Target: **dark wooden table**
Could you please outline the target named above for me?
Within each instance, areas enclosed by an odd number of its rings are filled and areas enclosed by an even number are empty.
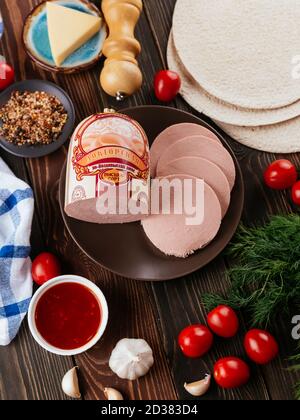
[[[7,154],[1,150],[0,155],[10,166],[17,176],[25,180],[33,187],[35,195],[35,213],[32,235],[32,257],[44,250],[49,250],[57,254],[63,262],[65,272],[86,276],[97,283],[103,290],[109,302],[110,322],[104,337],[91,351],[74,358],[57,357],[41,349],[32,339],[25,321],[19,335],[11,345],[0,349],[0,399],[42,400],[65,399],[60,386],[61,380],[66,371],[75,365],[79,365],[84,399],[89,400],[104,399],[103,388],[109,385],[118,388],[131,400],[190,399],[183,387],[184,382],[198,379],[211,370],[216,359],[228,355],[244,356],[242,345],[243,329],[239,337],[229,342],[220,341],[213,351],[202,360],[189,360],[183,357],[176,343],[178,332],[189,323],[205,322],[205,311],[201,303],[201,295],[206,292],[224,292],[228,284],[225,273],[228,262],[222,255],[207,267],[188,277],[176,281],[157,284],[137,282],[116,276],[94,263],[79,250],[64,227],[58,204],[58,189],[59,175],[67,153],[67,146],[52,155],[38,160],[23,160]],[[0,5],[6,28],[0,51],[15,68],[17,80],[37,78],[50,80],[63,87],[71,96],[75,104],[78,122],[91,114],[109,106],[117,108],[142,104],[157,104],[152,88],[153,77],[156,71],[166,66],[165,54],[175,0],[144,0],[144,12],[138,26],[137,35],[143,46],[140,62],[145,78],[142,90],[136,95],[120,105],[104,94],[99,85],[99,75],[102,63],[91,71],[82,74],[66,76],[50,74],[38,69],[27,57],[21,44],[21,34],[24,18],[40,0],[0,0]],[[252,381],[245,388],[227,392],[214,386],[205,398],[209,399],[246,400],[292,399],[295,374],[286,370],[288,366],[287,358],[294,350],[295,344],[290,337],[291,325],[283,321],[274,329],[281,343],[281,357],[269,366],[261,368],[253,367]],[[242,146],[229,139],[242,167],[246,188],[246,199],[243,219],[245,223],[257,222],[274,213],[290,211],[286,194],[272,193],[263,187],[261,173],[266,164],[274,159],[275,155],[260,153]],[[123,337],[137,337],[146,339],[153,348],[155,356],[155,366],[147,376],[135,382],[124,381],[117,378],[108,368],[108,358],[116,342]],[[195,112],[179,97],[172,105],[178,108]],[[299,155],[293,155],[292,159],[300,166]]]

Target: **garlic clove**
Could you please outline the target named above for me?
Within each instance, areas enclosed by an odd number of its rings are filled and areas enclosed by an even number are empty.
[[[124,400],[124,399],[121,393],[117,390],[113,388],[105,388],[104,391],[105,397],[106,395],[107,400]]]
[[[199,397],[204,395],[205,394],[206,394],[210,387],[211,383],[211,375],[207,374],[203,380],[197,381],[189,384],[185,383],[184,386],[187,392],[193,396]]]
[[[62,381],[62,388],[65,394],[70,397],[75,399],[79,399],[81,398],[81,394],[79,389],[79,385],[77,371],[78,367],[74,367],[66,373]]]

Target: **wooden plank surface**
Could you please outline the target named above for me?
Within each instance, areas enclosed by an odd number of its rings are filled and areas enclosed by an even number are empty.
[[[235,142],[223,133],[239,160],[244,177],[246,194],[243,221],[248,224],[256,223],[265,219],[271,214],[285,213],[290,211],[288,193],[275,193],[265,188],[262,182],[262,175],[264,168],[278,156],[254,151]],[[243,390],[226,392],[218,390],[219,397],[230,398],[249,398],[293,399],[293,393],[292,388],[296,377],[287,371],[288,365],[287,358],[294,351],[295,345],[290,336],[286,331],[286,320],[273,332],[279,337],[283,338],[284,342],[281,348],[282,353],[280,358],[268,366],[255,373],[253,382],[254,392],[251,388],[251,384]],[[209,266],[208,270],[213,266],[209,274],[205,275],[205,270],[192,276],[193,285],[190,285],[192,279],[187,279],[186,284],[189,284],[187,296],[182,298],[184,285],[180,282],[171,286],[166,285],[166,296],[162,297],[162,290],[158,291],[158,286],[154,285],[157,295],[158,306],[164,311],[164,301],[168,296],[171,302],[176,302],[174,306],[179,305],[183,307],[188,300],[192,306],[193,316],[185,321],[204,321],[205,317],[200,304],[195,308],[195,296],[199,297],[203,293],[210,291],[223,291],[227,281],[222,273],[222,266],[215,262]],[[167,0],[160,2],[150,0],[145,2],[145,9],[158,49],[163,65],[167,67],[165,54],[169,35],[172,24],[172,15],[176,0]],[[233,354],[242,355],[241,349],[243,333],[235,342],[223,344],[220,355]],[[178,371],[179,378],[184,371],[185,359],[182,366],[180,362],[182,358],[177,347],[173,347],[174,351],[172,351],[169,343],[169,350],[172,354],[174,361],[173,371]],[[195,113],[183,100],[179,99],[175,102],[177,107]],[[299,166],[300,159],[299,154],[287,156]],[[176,287],[176,295],[170,299],[171,287]],[[207,369],[200,360],[198,371]],[[218,352],[213,352],[208,356],[212,356],[212,360],[216,360]],[[191,288],[196,288],[195,294],[191,293]],[[202,115],[202,117],[213,125],[209,119]],[[282,388],[282,383],[288,384]],[[167,319],[163,315],[160,319]],[[162,326],[163,331],[167,326]],[[184,321],[181,326],[185,325]]]
[[[176,338],[181,328],[192,322],[205,322],[205,313],[201,303],[202,293],[213,291],[225,291],[228,283],[224,274],[229,262],[221,256],[206,268],[186,278],[173,282],[156,284],[140,283],[113,275],[90,260],[79,250],[64,227],[58,204],[58,188],[59,174],[66,157],[66,146],[51,156],[36,160],[23,160],[0,153],[18,176],[26,180],[35,189],[36,207],[32,238],[33,256],[45,249],[55,252],[62,259],[65,273],[74,273],[88,277],[101,287],[109,302],[110,322],[106,333],[98,345],[84,355],[74,358],[61,358],[53,356],[39,348],[30,336],[26,322],[14,343],[8,347],[0,349],[0,399],[64,399],[60,387],[61,377],[74,364],[80,367],[82,387],[85,399],[103,399],[103,387],[108,386],[118,387],[128,399],[189,399],[183,388],[183,382],[197,379],[212,369],[213,363],[217,358],[228,355],[243,356],[242,339],[245,327],[237,338],[228,343],[218,339],[214,350],[202,360],[188,360],[182,356],[176,343]],[[51,80],[63,87],[70,95],[75,104],[77,121],[108,106],[120,108],[118,104],[101,91],[98,80],[102,62],[92,70],[82,74],[65,76],[49,74],[35,67],[26,56],[20,42],[22,24],[26,15],[39,0],[0,0],[0,7],[7,27],[0,51],[14,65],[18,79],[40,78]],[[121,107],[158,103],[153,94],[152,87],[153,78],[156,71],[166,66],[165,55],[167,42],[175,0],[144,0],[145,9],[137,29],[137,35],[143,46],[140,62],[145,78],[143,88],[138,94],[124,102]],[[253,378],[249,385],[239,390],[225,392],[214,386],[207,399],[292,399],[292,386],[295,376],[285,370],[287,366],[286,358],[292,351],[293,343],[287,338],[286,323],[281,323],[276,332],[283,342],[281,358],[263,370],[253,366]],[[229,139],[232,146],[241,164],[246,184],[246,203],[243,220],[250,222],[261,220],[271,213],[287,211],[287,198],[282,194],[276,194],[266,190],[261,183],[261,174],[264,167],[274,156],[250,150]],[[112,349],[119,339],[125,337],[144,337],[153,348],[155,355],[155,366],[149,375],[136,382],[121,381],[109,370],[107,362]],[[195,112],[179,97],[173,105],[179,108]],[[299,163],[299,156],[292,156],[295,162]]]

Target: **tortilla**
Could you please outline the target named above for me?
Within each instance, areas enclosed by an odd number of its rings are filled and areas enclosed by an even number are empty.
[[[174,44],[173,37],[171,32],[168,45],[167,56],[169,69],[177,72],[181,78],[181,88],[180,92],[186,102],[199,112],[203,113],[214,119],[227,124],[242,126],[258,126],[276,124],[296,117],[300,115],[300,100],[288,106],[276,109],[262,110],[252,110],[247,108],[243,108],[228,104],[207,93],[186,70],[177,53]]]
[[[269,126],[255,127],[240,127],[222,123],[215,121],[228,135],[240,143],[248,147],[266,152],[275,153],[295,153],[300,152],[300,116],[291,120],[281,123]]]
[[[255,109],[270,109],[282,107],[294,103],[300,99],[300,85],[299,80],[292,76],[293,68],[292,59],[300,52],[300,2],[296,0],[253,0],[249,1],[231,0],[178,0],[175,9],[173,21],[173,29],[175,46],[181,60],[188,71],[199,84],[210,94],[221,100],[240,107]]]

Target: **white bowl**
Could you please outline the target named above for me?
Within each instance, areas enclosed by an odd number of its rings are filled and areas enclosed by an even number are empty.
[[[83,353],[93,347],[100,339],[104,333],[108,322],[108,308],[106,298],[100,289],[92,282],[82,277],[73,275],[64,275],[55,278],[49,281],[39,288],[32,298],[29,308],[28,315],[28,321],[31,334],[40,346],[52,353],[63,356],[72,356]],[[70,350],[65,350],[57,348],[48,343],[41,335],[36,327],[35,316],[36,307],[39,300],[44,293],[52,287],[63,283],[76,283],[87,287],[98,299],[102,314],[101,321],[98,332],[92,340],[82,347]]]

